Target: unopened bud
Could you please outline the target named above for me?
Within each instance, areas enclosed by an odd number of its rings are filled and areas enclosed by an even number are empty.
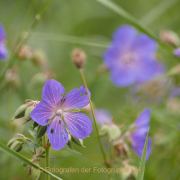
[[[120,142],[116,144],[115,143],[114,148],[116,155],[122,158],[127,158],[128,154],[128,147],[124,142]]]
[[[32,59],[31,59],[33,63],[37,66],[43,67],[45,70],[48,66],[48,64],[47,59],[45,55],[42,51],[38,50],[34,52],[32,56]]]
[[[31,119],[30,114],[31,112],[38,103],[38,101],[28,100],[30,101],[27,101],[17,109],[13,117],[14,120],[22,120],[23,123],[24,121],[24,123],[30,120]]]
[[[174,32],[172,31],[165,30],[160,32],[160,37],[161,41],[165,42],[166,43],[174,46],[178,46],[180,42],[178,35]]]
[[[7,145],[8,147],[18,152],[22,150],[24,144],[30,142],[31,140],[26,137],[25,136],[21,134],[19,134],[15,135],[12,139],[10,139]]]
[[[49,70],[43,72],[41,72],[34,75],[31,81],[32,85],[40,84],[44,84],[46,80],[51,79],[55,76],[53,72]]]
[[[125,161],[123,163],[123,167],[121,169],[121,175],[123,180],[133,179],[131,180],[136,179],[137,173],[138,173],[138,169],[136,167],[129,164],[127,163],[129,162]]]
[[[107,124],[103,125],[101,129],[100,130],[100,135],[104,135],[107,134],[110,142],[114,141],[120,137],[121,133],[121,132],[118,126],[112,123],[113,124]]]
[[[75,49],[72,51],[72,56],[71,54],[72,61],[78,69],[79,69],[83,68],[86,61],[86,56],[85,52],[81,49],[77,49],[79,48]]]

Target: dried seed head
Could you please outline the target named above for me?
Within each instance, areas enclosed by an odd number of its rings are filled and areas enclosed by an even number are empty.
[[[85,52],[81,49],[76,48],[76,49],[73,50],[72,53],[71,57],[73,62],[78,69],[79,69],[83,68],[86,61],[86,56]]]
[[[33,50],[31,49],[32,48],[27,45],[22,45],[24,46],[21,46],[20,50],[19,48],[18,56],[20,60],[22,60],[31,59],[32,57]]]

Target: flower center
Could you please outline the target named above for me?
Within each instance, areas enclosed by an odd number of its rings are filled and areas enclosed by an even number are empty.
[[[57,116],[61,116],[63,114],[63,110],[61,109],[57,109],[56,114]]]
[[[127,66],[133,66],[136,62],[137,57],[135,53],[133,52],[127,52],[123,54],[121,58],[122,59],[121,62],[122,63]]]

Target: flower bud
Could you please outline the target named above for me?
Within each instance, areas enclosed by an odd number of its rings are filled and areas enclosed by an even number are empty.
[[[136,167],[129,164],[127,163],[129,162],[125,161],[123,163],[123,167],[121,169],[121,175],[123,180],[133,179],[137,179],[136,178],[138,172],[138,169]]]
[[[46,70],[48,71],[41,72],[34,75],[31,81],[32,85],[40,84],[44,84],[46,80],[51,79],[54,77],[54,73],[50,70]]]
[[[104,124],[100,130],[100,135],[104,135],[107,134],[108,136],[108,138],[110,142],[114,141],[120,137],[121,133],[121,132],[118,126],[112,123],[113,124]]]
[[[127,158],[128,156],[128,147],[124,142],[120,142],[116,144],[114,144],[114,148],[116,155],[122,158]]]
[[[178,35],[174,32],[172,31],[164,30],[160,32],[160,37],[161,41],[165,42],[166,43],[174,46],[178,46],[180,42]]]
[[[28,141],[32,141],[26,137],[25,136],[21,134],[19,134],[15,135],[12,139],[10,139],[7,145],[8,147],[18,152],[22,150],[24,144],[30,142]]]
[[[27,100],[26,102],[17,109],[13,117],[14,120],[19,119],[23,119],[24,122],[26,122],[30,120],[31,119],[30,114],[31,112],[37,104],[38,102],[39,101]]]
[[[32,59],[31,59],[34,64],[34,65],[39,66],[45,69],[47,69],[48,65],[47,59],[45,55],[42,51],[38,50],[34,52],[32,56]]]
[[[76,50],[75,48],[72,52],[72,56],[71,54],[72,61],[77,68],[79,69],[83,68],[86,61],[86,56],[85,52],[81,49],[76,48]]]

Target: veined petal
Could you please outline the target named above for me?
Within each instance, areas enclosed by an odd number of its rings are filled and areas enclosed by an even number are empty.
[[[87,93],[85,87],[81,86],[79,89],[77,88],[74,89],[68,93],[65,97],[64,103],[63,104],[63,108],[67,110],[67,109],[82,108],[89,104],[89,100],[88,96],[90,96],[90,92]]]
[[[143,60],[142,58],[140,63],[138,63],[139,69],[139,73],[137,73],[137,83],[142,83],[149,80],[153,79],[154,77],[158,75],[163,74],[164,70],[164,66],[156,60],[154,59],[148,59],[148,57],[145,57]]]
[[[63,120],[59,119],[61,118],[56,116],[48,127],[47,130],[48,139],[49,139],[52,149],[57,150],[59,150],[63,148],[67,143],[69,139],[67,130],[66,129],[65,125],[63,121]]]
[[[6,47],[4,43],[0,43],[0,59],[3,60],[1,59],[6,59],[8,55],[8,52]]]
[[[146,109],[148,108],[144,109],[143,113],[142,111],[141,113],[137,119],[136,118],[135,124],[137,128],[149,126],[150,119],[151,113],[150,109]]]
[[[107,111],[103,109],[96,109],[95,112],[95,116],[98,124],[102,125],[107,124],[111,124],[112,122],[112,118],[111,114]]]
[[[6,38],[6,34],[4,29],[2,25],[0,23],[0,42],[4,42]]]
[[[68,129],[70,132],[70,134],[76,138],[81,139],[83,139],[90,135],[90,134],[92,131],[92,123],[88,116],[83,113],[65,113],[64,115],[64,119]]]
[[[128,71],[128,69],[124,69],[123,71],[123,69],[119,70],[118,69],[114,69],[111,74],[111,78],[115,85],[116,84],[118,86],[124,87],[129,86],[129,85],[134,83],[135,82],[136,74],[136,73],[132,71]]]
[[[113,43],[114,43],[120,47],[124,49],[131,47],[132,44],[137,35],[137,31],[131,26],[127,25],[125,25],[121,26],[121,27],[117,29],[113,35]]]
[[[41,101],[40,103],[36,105],[36,106],[33,110],[30,115],[32,119],[33,120],[37,123],[42,126],[44,126],[48,124],[48,120],[51,118],[52,114],[52,109],[45,101]]]
[[[156,58],[155,57],[157,48],[157,44],[156,41],[148,37],[147,35],[143,34],[142,35],[138,35],[135,40],[133,44],[133,48],[140,56],[145,58],[146,57]]]
[[[51,79],[52,80],[47,80],[43,88],[42,97],[42,99],[48,103],[49,105],[54,106],[58,104],[59,104],[63,94],[64,94],[64,90],[65,91],[63,86],[58,81]]]
[[[140,157],[142,156],[143,152],[144,145],[145,143],[145,139],[147,138],[142,138],[138,139],[134,139],[132,143],[132,147],[135,153]],[[150,138],[148,138],[148,141],[146,155],[146,161],[148,159],[150,154],[151,154],[151,145],[152,143]]]

